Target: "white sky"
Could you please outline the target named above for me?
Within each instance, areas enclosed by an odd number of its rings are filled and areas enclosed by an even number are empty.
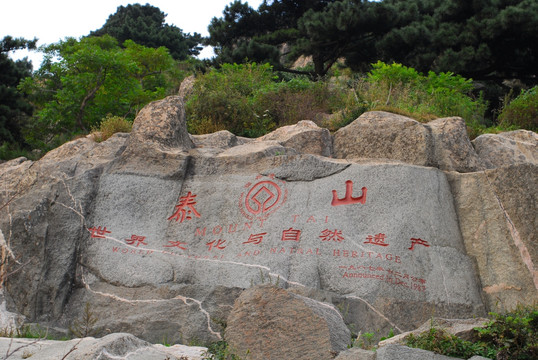
[[[118,6],[138,3],[143,5],[147,3],[158,8],[167,15],[165,23],[179,27],[185,33],[199,33],[204,36],[208,36],[207,27],[213,17],[221,17],[225,6],[229,4],[234,0],[143,0],[139,1],[119,0],[0,0],[0,39],[7,35],[29,39],[38,38],[38,46],[54,43],[67,37],[79,38],[102,27],[110,15],[115,13]],[[35,70],[39,67],[42,57],[38,52],[18,52],[10,55],[15,59],[28,56],[32,62]],[[262,0],[243,1],[255,9],[261,4]],[[211,49],[203,50],[202,57],[209,57],[213,54]]]

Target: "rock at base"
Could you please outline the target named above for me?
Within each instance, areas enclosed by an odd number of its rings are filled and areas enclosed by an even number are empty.
[[[231,348],[240,358],[249,360],[260,359],[332,359],[337,353],[346,349],[350,338],[350,334],[339,312],[330,304],[320,302],[297,295],[272,285],[263,285],[245,290],[237,300],[229,317],[225,337]]]

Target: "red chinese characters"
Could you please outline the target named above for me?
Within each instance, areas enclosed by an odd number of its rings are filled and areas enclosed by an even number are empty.
[[[225,249],[226,247],[225,242],[226,244],[226,240],[218,239],[219,240],[214,240],[205,244],[208,246],[208,251],[210,251],[214,248],[221,250]]]
[[[327,229],[326,229],[321,232],[321,233],[320,237],[322,241],[333,241],[342,242],[344,239],[343,235],[341,230],[337,230],[331,231]]]
[[[267,234],[268,233],[261,233],[257,234],[252,234],[250,235],[248,240],[242,243],[245,244],[249,244],[247,243],[256,244],[260,244],[263,239],[263,236]]]
[[[360,197],[353,197],[353,181],[347,179],[346,184],[346,192],[344,198],[339,199],[336,190],[332,190],[333,198],[331,204],[333,206],[347,205],[360,203],[364,204],[366,200],[367,191],[367,187],[362,187],[362,193]]]
[[[382,246],[387,246],[390,244],[385,243],[386,237],[386,236],[387,235],[380,233],[373,236],[372,235],[368,235],[366,239],[368,240],[363,243],[367,244],[372,244]]]
[[[411,238],[411,242],[412,242],[411,246],[409,249],[410,251],[414,250],[415,245],[421,245],[426,247],[430,247],[430,246],[427,241],[423,240],[419,238]]]
[[[182,245],[186,245],[188,244],[180,241],[168,241],[169,243],[169,245],[163,245],[163,247],[167,247],[171,248],[172,247],[176,247],[183,250],[188,250]]]
[[[106,234],[109,233],[111,233],[111,231],[107,231],[106,226],[102,229],[101,230],[101,226],[100,226],[96,228],[94,227],[88,229],[91,233],[91,238],[106,238]]]
[[[196,204],[195,198],[198,196],[193,194],[189,191],[186,196],[181,197],[178,199],[178,203],[175,207],[175,213],[166,220],[172,220],[179,221],[181,224],[184,220],[188,220],[192,219],[191,214],[199,218],[201,216],[194,207]]]
[[[143,241],[147,238],[144,236],[132,235],[130,239],[125,239],[125,242],[129,245],[138,247],[140,245],[147,245],[147,243]]]
[[[290,228],[286,230],[283,230],[282,235],[282,241],[296,241],[298,242],[300,240],[301,230],[293,229],[294,228]]]

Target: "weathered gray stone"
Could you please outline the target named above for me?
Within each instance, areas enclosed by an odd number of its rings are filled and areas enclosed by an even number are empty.
[[[483,172],[466,174],[449,173],[448,177],[451,185],[460,226],[467,253],[476,259],[484,296],[489,307],[493,311],[511,310],[518,304],[533,304],[538,297],[538,243],[536,230],[538,226],[538,213],[535,208],[538,201],[538,166],[529,164],[511,166]]]
[[[430,157],[429,135],[427,129],[417,121],[404,116],[378,111],[372,111],[364,114],[347,126],[338,130],[334,136],[334,157],[345,159],[363,158],[386,159],[396,160],[415,165],[428,166],[432,161]]]
[[[376,352],[376,360],[459,360],[463,360],[459,358],[450,357],[438,354],[425,350],[398,345],[391,344],[386,346],[380,347]]]
[[[270,133],[259,138],[258,141],[266,141],[273,140],[278,142],[283,146],[295,149],[298,153],[319,155],[329,157],[332,153],[332,139],[329,130],[318,127],[313,121],[307,120],[303,120],[294,125],[284,126]]]
[[[192,94],[194,88],[195,80],[196,80],[194,75],[190,75],[183,79],[180,85],[180,87],[178,93],[179,97],[180,97],[184,100],[190,95]]]
[[[432,327],[442,329],[448,333],[459,337],[464,340],[471,341],[475,341],[475,333],[474,329],[482,327],[491,320],[484,318],[458,319],[452,319],[432,318],[417,329],[403,333],[379,342],[379,347],[391,344],[399,344],[403,343],[405,338],[412,334],[415,336],[429,331]]]
[[[6,268],[11,274],[4,284],[7,310],[25,315],[30,322],[44,323],[65,329],[80,317],[86,303],[90,303],[101,331],[125,331],[150,341],[217,341],[221,336],[220,331],[242,289],[271,281],[296,293],[338,305],[347,324],[357,331],[403,332],[419,326],[432,316],[459,318],[486,314],[476,270],[485,271],[482,282],[491,293],[499,283],[490,261],[499,260],[487,251],[483,260],[470,250],[476,228],[466,211],[479,223],[488,218],[487,228],[493,231],[506,222],[505,213],[498,210],[501,202],[534,262],[535,192],[528,189],[536,182],[535,169],[528,166],[506,171],[464,174],[450,173],[452,190],[444,172],[437,169],[372,159],[359,163],[307,154],[273,140],[258,140],[229,147],[230,134],[216,134],[213,139],[225,139],[223,145],[208,143],[193,148],[183,126],[181,101],[170,98],[152,105],[138,117],[134,133],[118,135],[98,145],[90,139],[80,139],[67,144],[35,162],[18,160],[0,164],[1,187],[0,229],[17,262],[10,258]],[[405,119],[403,124],[420,132],[428,128]],[[481,208],[470,203],[475,197],[472,188],[487,206]],[[517,271],[530,273],[524,258]],[[524,292],[524,299],[536,298],[535,292]],[[474,216],[491,208],[494,215]],[[493,197],[484,184],[497,189]],[[528,289],[531,283],[525,280],[520,285]],[[451,190],[456,194],[457,214]],[[424,138],[435,139],[427,130]],[[518,258],[511,251],[510,261]]]
[[[470,172],[484,169],[484,165],[478,157],[467,136],[465,122],[460,117],[455,117],[439,119],[423,124],[404,116],[378,111],[364,113],[356,120],[347,126],[338,130],[334,136],[334,154],[335,158],[350,159],[365,158],[381,160],[395,160],[414,165],[436,167],[442,170],[465,172]]]
[[[350,334],[340,314],[332,304],[322,303],[297,295],[275,286],[267,285],[249,289],[242,293],[236,301],[234,308],[228,318],[225,337],[231,348],[240,358],[249,360],[258,359],[332,359],[337,353],[346,349],[350,339]]]
[[[467,134],[465,121],[459,117],[452,117],[448,118],[444,118],[431,121],[423,126],[430,130],[433,142],[433,163],[429,165],[447,171],[472,172],[485,169],[484,164],[475,151],[469,139]]]
[[[132,360],[165,359],[202,360],[207,349],[203,347],[189,347],[182,345],[165,346],[158,344],[154,345],[128,334],[120,333],[114,333],[98,339],[90,337],[65,341],[58,341],[35,339],[20,339],[0,338],[0,354],[10,354],[9,359],[17,360],[29,358],[47,360],[57,359],[76,360],[85,360],[98,359],[103,360],[126,359]]]
[[[188,157],[186,151],[195,147],[187,131],[184,108],[181,96],[170,96],[162,100],[150,103],[140,111],[135,120],[125,150],[115,163],[112,171],[120,173],[126,173],[165,178],[179,179],[184,176],[188,165]]]
[[[376,354],[374,351],[366,350],[359,348],[352,348],[347,350],[340,353],[335,359],[336,360],[375,360],[376,358]]]
[[[488,168],[494,168],[518,164],[531,164],[538,165],[538,135],[534,132],[526,130],[518,130],[497,134],[485,134],[479,136],[472,142],[479,156]]]
[[[195,146],[199,148],[215,148],[218,150],[223,151],[232,147],[240,145],[253,141],[252,139],[249,139],[238,137],[226,130],[222,130],[211,134],[199,135],[191,135],[191,138]]]

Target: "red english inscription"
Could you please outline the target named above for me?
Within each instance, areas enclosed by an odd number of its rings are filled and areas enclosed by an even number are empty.
[[[343,278],[359,278],[380,280],[393,285],[402,286],[415,291],[423,292],[427,289],[425,285],[426,280],[415,277],[405,273],[402,273],[378,266],[369,266],[357,265],[359,266],[351,265],[350,266],[342,265],[338,267],[344,270]],[[349,272],[352,271],[362,271],[364,272]]]
[[[333,198],[331,204],[333,206],[347,205],[360,203],[364,204],[366,200],[367,191],[367,187],[362,187],[362,195],[359,197],[353,197],[353,182],[349,179],[346,183],[346,192],[344,198],[338,199],[337,191],[332,189]]]
[[[199,218],[201,216],[193,206],[196,205],[196,201],[194,201],[197,195],[194,195],[189,191],[187,195],[179,198],[178,203],[175,207],[175,213],[166,220],[175,220],[181,223],[185,220],[189,220],[192,219],[190,215],[191,213],[195,216]]]
[[[87,230],[91,232],[91,238],[106,238],[106,234],[109,233],[111,233],[111,231],[107,231],[106,226],[102,229],[101,230],[101,226],[100,226],[97,228],[94,227]]]

